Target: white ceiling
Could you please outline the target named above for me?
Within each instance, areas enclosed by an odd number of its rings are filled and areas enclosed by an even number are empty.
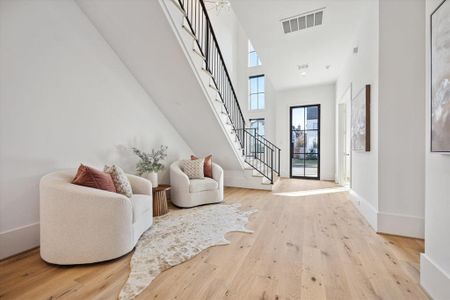
[[[261,59],[265,73],[269,76],[274,87],[278,90],[330,82],[335,81],[348,56],[353,52],[354,40],[359,25],[367,10],[367,0],[235,0],[231,0],[233,9]],[[326,6],[324,13],[322,25],[291,33],[284,34],[280,20]],[[309,64],[306,76],[301,75],[297,65]],[[327,65],[331,65],[329,69],[325,69]]]

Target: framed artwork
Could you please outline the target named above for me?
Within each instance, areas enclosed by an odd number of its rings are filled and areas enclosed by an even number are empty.
[[[444,0],[431,15],[431,78],[431,152],[450,152],[450,0]]]
[[[362,90],[360,90],[352,100],[351,107],[351,123],[352,149],[354,151],[370,151],[370,104],[371,100],[370,85],[366,85]]]

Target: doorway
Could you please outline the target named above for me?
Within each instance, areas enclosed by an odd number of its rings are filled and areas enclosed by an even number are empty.
[[[290,108],[290,178],[313,179],[320,179],[320,104],[315,105],[295,106]]]
[[[337,151],[337,183],[342,186],[351,187],[351,148],[350,121],[351,117],[350,113],[351,97],[351,87],[346,90],[343,96],[340,100],[338,104],[338,113],[337,115],[338,119],[337,126],[338,124],[337,132],[338,130]]]

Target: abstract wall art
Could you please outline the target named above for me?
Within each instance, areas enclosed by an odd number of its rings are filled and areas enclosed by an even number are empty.
[[[450,152],[450,0],[444,0],[431,15],[431,152]]]
[[[363,89],[360,90],[352,100],[351,107],[351,119],[352,141],[352,150],[357,151],[370,151],[370,89],[370,85],[366,85]]]

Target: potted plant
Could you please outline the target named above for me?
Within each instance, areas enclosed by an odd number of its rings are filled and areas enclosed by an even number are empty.
[[[140,176],[147,175],[147,177],[152,183],[153,187],[158,187],[158,172],[164,169],[162,162],[167,156],[167,151],[168,147],[161,145],[159,150],[152,149],[152,153],[146,153],[140,150],[135,147],[132,147],[133,152],[141,159],[137,164],[136,167],[137,174]]]

